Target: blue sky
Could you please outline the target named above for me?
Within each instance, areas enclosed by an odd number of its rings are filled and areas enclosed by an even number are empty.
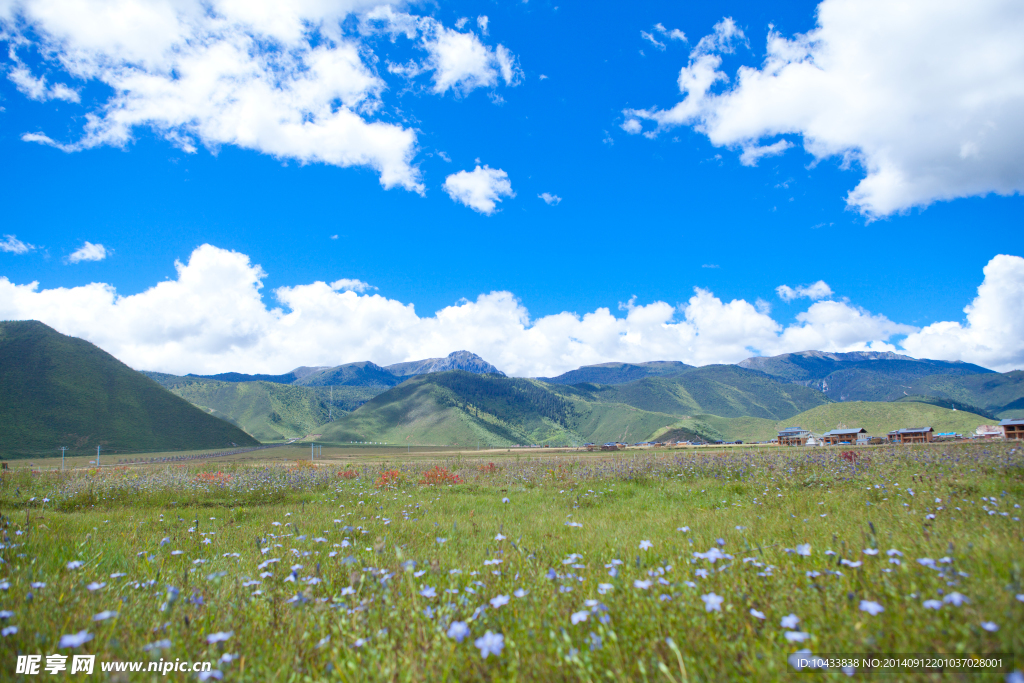
[[[238,35],[270,43],[271,61],[291,49],[348,43],[357,46],[362,69],[379,82],[356,104],[327,96],[328,109],[348,106],[366,122],[382,122],[415,137],[406,165],[416,177],[385,190],[374,164],[317,162],[317,142],[287,142],[269,133],[257,143],[237,143],[236,113],[188,92],[170,103],[183,109],[177,122],[161,123],[167,103],[138,81],[124,81],[95,65],[97,54],[151,77],[182,68],[170,57],[124,49],[115,30],[95,31],[51,17],[30,1],[0,8],[9,54],[0,83],[0,148],[5,234],[34,249],[0,251],[0,274],[14,287],[38,281],[38,292],[104,282],[123,296],[144,294],[160,282],[179,278],[174,261],[186,262],[200,244],[242,254],[263,268],[261,296],[269,309],[276,289],[352,278],[376,287],[355,292],[413,305],[420,317],[494,291],[509,291],[533,320],[566,312],[581,316],[604,307],[623,320],[621,303],[685,305],[699,286],[724,302],[743,300],[785,327],[799,324],[815,298],[781,299],[775,288],[827,282],[829,300],[893,322],[882,330],[824,340],[839,349],[896,343],[937,320],[958,324],[957,339],[911,348],[1008,368],[1024,360],[1019,344],[971,356],[984,322],[965,318],[964,307],[978,297],[986,266],[998,253],[1021,257],[1021,96],[995,97],[949,136],[961,154],[932,160],[923,150],[936,147],[943,123],[963,113],[929,96],[980,81],[1005,88],[1020,71],[1020,53],[1007,49],[1005,64],[978,63],[961,81],[937,71],[889,75],[867,57],[862,69],[880,71],[837,116],[822,104],[843,90],[844,67],[812,54],[827,79],[793,85],[784,105],[759,103],[756,87],[740,88],[740,67],[766,72],[766,42],[772,30],[791,42],[817,26],[817,3],[454,3],[393,5],[390,16],[413,17],[422,31],[411,41],[370,2],[311,3],[301,20],[322,20],[321,29],[294,39],[239,18]],[[895,54],[943,43],[947,29],[993,44],[1021,18],[1010,3],[991,2],[966,21],[957,15],[923,25],[918,36],[905,36],[899,24],[871,35]],[[492,83],[467,76],[439,94],[441,72],[424,46],[429,32],[469,34],[489,55]],[[735,94],[729,103],[708,100],[690,120],[666,123],[662,114],[684,99],[677,82],[681,70],[709,55],[712,46],[722,75],[710,94]],[[445,179],[480,165],[503,173],[512,190],[489,215],[452,199]],[[4,317],[39,317],[123,354],[125,350],[67,312],[75,297],[33,302],[10,291],[0,304]],[[281,370],[284,357],[237,354],[237,340],[192,361],[202,369]],[[835,1],[818,37],[838,54],[842,44],[876,49],[842,19],[851,4]],[[901,183],[882,177],[865,204],[852,205],[847,198],[877,162],[899,146]],[[975,156],[992,168],[991,179],[973,166],[903,190],[934,167],[969,159],[981,129],[994,130]],[[615,346],[592,353],[563,353],[522,365],[522,373],[558,368],[615,354]],[[132,110],[123,131],[86,142],[88,116],[112,121],[119,107]],[[1002,293],[1020,286],[1022,267],[1011,260],[992,283]],[[354,345],[382,362],[420,351],[412,341],[399,349]],[[867,134],[902,116],[914,121],[916,106],[938,122]],[[775,143],[792,148],[744,166],[741,151]],[[742,340],[744,323],[738,323],[735,343],[755,353],[798,349]],[[69,258],[86,242],[104,247],[101,261]],[[293,365],[334,359],[329,348],[309,351]],[[166,338],[161,352],[134,360],[170,368]],[[907,89],[900,78],[926,84],[899,103],[890,93]],[[458,340],[458,335],[422,347],[424,356]],[[498,45],[510,54],[511,80],[502,71]],[[805,150],[808,139],[824,145],[816,156]],[[742,35],[720,28],[729,16]],[[414,77],[387,65],[414,65]],[[187,349],[187,333],[167,332]],[[673,348],[651,345],[649,359]],[[261,368],[221,367],[242,361]]]

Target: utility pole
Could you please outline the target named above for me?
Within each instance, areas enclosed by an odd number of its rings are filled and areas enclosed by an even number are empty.
[[[315,444],[311,443],[311,462],[314,460]]]
[[[100,458],[101,446],[99,445],[98,444],[97,449],[96,465],[98,469],[100,466]]]
[[[331,386],[329,409],[329,422],[333,421],[332,415],[333,403],[333,386]]]
[[[67,449],[67,447],[61,447],[62,453],[62,463],[61,470],[64,471],[65,467],[65,452]]]

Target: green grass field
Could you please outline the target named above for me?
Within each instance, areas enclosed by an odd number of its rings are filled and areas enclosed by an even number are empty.
[[[17,655],[96,654],[98,673],[75,680],[107,680],[99,661],[207,661],[229,681],[626,680],[661,681],[790,680],[793,653],[1002,653],[1003,671],[989,674],[901,672],[895,680],[1003,680],[1010,668],[1024,666],[1024,588],[1022,581],[1024,453],[1008,443],[870,449],[855,464],[826,449],[731,449],[619,455],[425,454],[419,458],[354,450],[317,466],[285,462],[300,449],[274,449],[278,462],[187,464],[54,472],[8,471],[0,478],[0,634],[0,679],[35,680],[14,674]],[[430,486],[426,468],[439,464],[463,481]],[[836,671],[806,675],[846,680]],[[145,673],[129,680],[159,680]]]

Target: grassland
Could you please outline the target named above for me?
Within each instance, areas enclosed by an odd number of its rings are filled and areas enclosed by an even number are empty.
[[[873,449],[855,464],[826,449],[685,451],[659,456],[445,458],[443,473],[412,460],[307,466],[207,464],[34,474],[22,469],[0,478],[0,513],[5,535],[0,563],[0,671],[12,672],[17,654],[98,654],[98,661],[204,660],[234,681],[377,680],[644,680],[697,681],[790,679],[792,653],[998,653],[1024,655],[1024,595],[1019,552],[1023,541],[1024,455],[1011,443]],[[947,674],[953,680],[1003,680],[1007,667],[997,674]],[[934,675],[903,671],[898,680],[934,680]],[[60,648],[60,637],[78,633],[80,646]]]

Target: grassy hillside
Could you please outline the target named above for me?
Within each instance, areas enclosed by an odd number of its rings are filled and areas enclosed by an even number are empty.
[[[625,384],[606,386],[585,384],[568,387],[555,387],[557,391],[593,402],[626,404],[646,411],[682,416],[700,414],[711,414],[727,417],[753,416],[769,419],[782,419],[827,402],[827,398],[816,390],[799,385],[781,382],[758,372],[731,365],[712,365],[698,368],[691,368],[671,377],[647,378]]]
[[[664,440],[692,440],[691,434],[709,441],[732,441],[741,440],[747,443],[768,440],[776,436],[775,420],[752,417],[743,417],[725,418],[713,415],[705,414],[685,418],[655,432],[651,439]]]
[[[94,453],[98,444],[106,451],[157,450],[193,450],[257,444],[256,440],[233,425],[201,411],[87,341],[63,335],[37,321],[0,322],[0,456],[38,455],[59,455],[58,446],[69,446],[69,454]]]
[[[968,410],[974,406],[1000,419],[1015,418],[1024,418],[1024,371],[1019,370],[1000,374],[983,374],[960,376],[927,376],[910,383],[905,390],[909,395],[920,394],[944,400]]]
[[[303,436],[317,431],[328,422],[328,416],[332,414],[335,418],[352,410],[382,391],[381,387],[333,387],[333,404],[331,398],[332,390],[327,387],[309,387],[260,381],[248,382],[225,382],[193,377],[181,377],[149,373],[172,393],[217,416],[231,421],[261,441],[276,441]]]
[[[815,351],[807,351],[770,357],[754,357],[741,362],[739,366],[760,371],[782,380],[810,384],[824,379],[837,372],[854,369],[868,369],[875,374],[910,377],[939,374],[965,375],[994,372],[984,367],[958,361],[942,361],[914,358],[890,352],[864,352],[834,353]]]
[[[988,418],[972,413],[958,410],[954,411],[937,406],[913,402],[847,402],[824,405],[776,423],[776,430],[792,426],[799,426],[819,433],[844,426],[850,428],[864,427],[871,435],[883,436],[891,430],[908,427],[931,426],[938,432],[972,433],[980,425],[993,423]]]

